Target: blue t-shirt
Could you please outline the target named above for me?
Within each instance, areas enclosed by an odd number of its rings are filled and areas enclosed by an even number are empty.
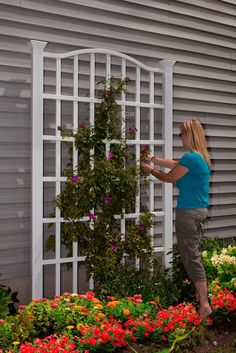
[[[177,186],[179,189],[179,194],[177,204],[177,208],[204,208],[209,206],[209,187],[210,173],[210,169],[207,163],[199,153],[194,151],[184,154],[178,163],[183,166],[189,169],[189,170],[183,177],[176,181]]]

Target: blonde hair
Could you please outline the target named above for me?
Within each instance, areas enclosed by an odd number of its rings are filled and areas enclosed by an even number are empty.
[[[210,167],[211,165],[210,157],[206,146],[206,143],[204,131],[201,124],[198,120],[194,119],[189,119],[180,125],[180,128],[181,134],[184,138],[186,145],[191,151],[195,151],[199,153],[204,159]]]

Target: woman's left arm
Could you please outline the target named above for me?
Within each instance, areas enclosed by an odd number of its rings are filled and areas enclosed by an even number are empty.
[[[179,164],[178,164],[172,169],[167,173],[157,170],[156,169],[151,167],[149,164],[143,163],[141,165],[146,171],[154,176],[160,180],[164,182],[171,183],[173,183],[184,176],[189,170],[189,169]]]

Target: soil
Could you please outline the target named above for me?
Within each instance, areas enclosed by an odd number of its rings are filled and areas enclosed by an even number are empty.
[[[182,345],[176,347],[173,352],[184,353],[236,353],[236,313],[234,312],[223,322],[214,325],[207,328],[206,332],[195,342],[191,342],[191,337],[187,342],[183,341]],[[158,353],[166,347],[150,342],[146,342],[145,344],[132,344],[133,351],[131,348],[122,349],[119,353],[130,353],[134,352],[134,350],[138,353]]]

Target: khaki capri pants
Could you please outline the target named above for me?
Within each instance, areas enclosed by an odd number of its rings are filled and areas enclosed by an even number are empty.
[[[204,224],[207,217],[208,212],[207,208],[186,209],[182,209],[176,208],[176,220],[175,224],[176,230],[176,235],[180,253],[185,269],[189,276],[189,277],[194,283],[206,281],[206,276],[204,268],[202,262],[200,248],[200,243],[201,237],[204,232]]]

